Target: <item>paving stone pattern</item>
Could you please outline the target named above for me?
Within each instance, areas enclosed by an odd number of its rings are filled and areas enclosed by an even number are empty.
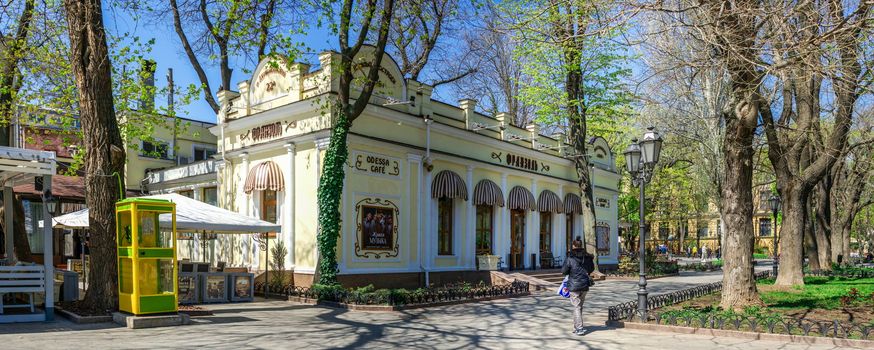
[[[636,291],[636,281],[604,281],[593,287],[586,299],[586,324],[592,332],[582,338],[571,334],[570,302],[549,291],[526,297],[399,312],[356,312],[340,309],[302,305],[280,301],[211,305],[215,316],[194,318],[189,326],[132,330],[111,324],[77,325],[60,318],[51,323],[0,325],[0,349],[161,349],[165,348],[272,349],[313,349],[336,348],[385,349],[706,349],[834,349],[832,346],[797,344],[718,337],[665,333],[608,328],[604,326],[608,306],[633,299]],[[684,273],[679,276],[657,279],[649,282],[650,292],[661,293],[720,280],[721,273]]]

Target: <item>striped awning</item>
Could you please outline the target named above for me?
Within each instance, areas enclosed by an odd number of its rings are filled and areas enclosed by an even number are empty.
[[[539,212],[546,212],[561,213],[563,209],[563,204],[560,198],[553,191],[545,190],[540,193],[538,200],[537,207]]]
[[[503,194],[499,186],[492,181],[487,179],[483,179],[475,186],[473,195],[474,201],[474,205],[497,205],[503,207],[504,205],[504,199]]]
[[[265,190],[280,191],[284,190],[284,181],[282,172],[279,166],[275,163],[271,161],[265,161],[257,165],[250,170],[247,176],[244,187],[244,192],[248,194],[255,190],[261,191]]]
[[[570,214],[578,214],[576,215],[582,214],[582,206],[580,197],[573,193],[566,193],[564,200],[564,212]]]
[[[508,205],[509,209],[534,210],[536,206],[533,194],[525,188],[520,186],[514,186],[510,191],[508,195]]]
[[[462,198],[465,200],[469,199],[466,185],[463,179],[456,173],[449,170],[443,170],[436,174],[433,179],[432,186],[432,198]]]

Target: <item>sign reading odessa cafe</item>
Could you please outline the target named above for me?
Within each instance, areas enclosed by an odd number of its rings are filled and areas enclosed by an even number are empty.
[[[378,154],[353,151],[351,159],[352,163],[350,166],[356,170],[371,175],[375,175],[393,177],[399,177],[400,173],[400,159]]]

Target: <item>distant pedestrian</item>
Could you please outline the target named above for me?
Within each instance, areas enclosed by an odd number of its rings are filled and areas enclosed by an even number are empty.
[[[592,272],[586,268],[593,269],[593,256],[584,250],[581,241],[577,240],[572,243],[572,249],[562,268],[562,274],[568,276],[567,285],[573,308],[573,314],[574,334],[582,336],[586,334],[587,332],[583,324],[582,312],[586,294],[592,284],[592,280],[588,273]]]

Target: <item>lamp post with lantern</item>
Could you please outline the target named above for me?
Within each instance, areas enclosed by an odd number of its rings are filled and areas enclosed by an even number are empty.
[[[769,204],[772,211],[773,229],[772,235],[773,243],[773,252],[772,273],[774,278],[776,278],[778,271],[777,229],[777,215],[781,204],[780,199],[777,195],[772,195],[769,199]]]
[[[626,162],[626,168],[631,176],[633,185],[639,187],[639,266],[638,312],[645,323],[648,319],[648,293],[646,289],[645,254],[645,235],[646,230],[645,215],[645,185],[651,181],[655,166],[658,162],[663,140],[653,127],[648,127],[641,140],[634,139],[624,153]]]

